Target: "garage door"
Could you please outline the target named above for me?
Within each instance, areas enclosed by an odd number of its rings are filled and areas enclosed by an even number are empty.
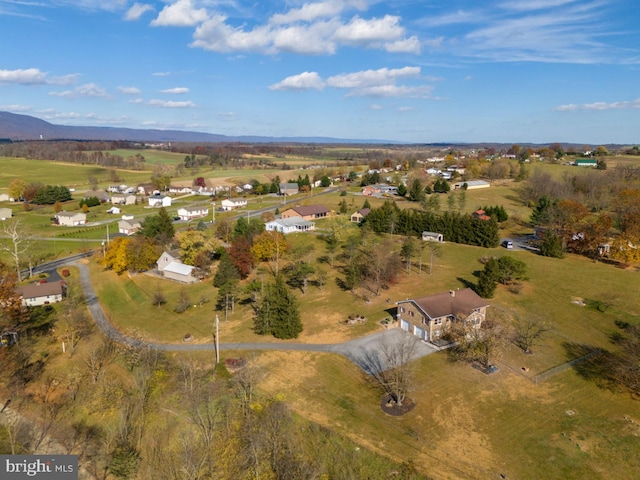
[[[409,322],[405,320],[401,320],[401,328],[406,331],[408,331],[410,330],[410,326]]]
[[[420,327],[416,326],[414,326],[414,335],[418,337],[423,340],[428,340],[428,335],[426,330]]]

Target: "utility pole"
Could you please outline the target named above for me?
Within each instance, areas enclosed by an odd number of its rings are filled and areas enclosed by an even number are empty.
[[[219,350],[219,318],[217,314],[216,313],[215,324],[215,345],[216,363],[217,365],[220,361]]]
[[[215,214],[216,202],[213,202],[212,205],[212,224],[215,224]]]

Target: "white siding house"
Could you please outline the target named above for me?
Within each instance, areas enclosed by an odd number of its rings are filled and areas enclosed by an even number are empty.
[[[86,224],[86,214],[81,212],[71,212],[61,211],[54,216],[58,224],[62,226],[78,226]]]
[[[201,218],[206,217],[209,213],[208,207],[204,207],[200,206],[201,207],[182,207],[177,210],[177,214],[180,218],[182,220],[188,221],[197,218]]]

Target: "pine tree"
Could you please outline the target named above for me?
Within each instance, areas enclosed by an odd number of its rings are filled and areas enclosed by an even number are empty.
[[[254,319],[254,331],[259,334],[264,335],[270,334],[277,338],[284,339],[288,339],[297,338],[303,329],[297,300],[287,286],[283,277],[279,275],[275,278],[275,283],[268,285]]]
[[[218,268],[213,280],[213,287],[221,288],[225,284],[230,281],[236,281],[240,279],[240,275],[229,254],[225,250],[220,259]]]

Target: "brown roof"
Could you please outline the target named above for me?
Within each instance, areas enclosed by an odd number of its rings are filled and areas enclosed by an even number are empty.
[[[329,209],[322,205],[311,205],[307,206],[297,206],[290,209],[296,212],[301,216],[316,215],[320,214],[328,213]]]
[[[369,208],[363,208],[357,211],[357,213],[359,213],[364,217],[365,217],[370,213],[371,209]]]
[[[475,309],[488,306],[488,303],[478,295],[471,288],[467,288],[462,290],[453,290],[415,299],[398,302],[398,304],[402,303],[411,302],[415,304],[431,318],[437,318],[449,315],[454,315],[461,314],[468,315]]]
[[[55,281],[53,282],[31,284],[16,288],[16,292],[24,298],[36,298],[46,296],[62,294],[64,281]]]

